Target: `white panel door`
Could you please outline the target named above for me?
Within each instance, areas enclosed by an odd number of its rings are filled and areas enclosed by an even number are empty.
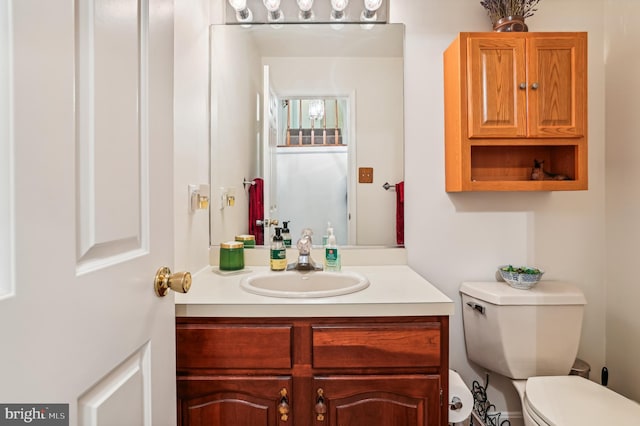
[[[264,214],[264,219],[278,220],[278,226],[282,226],[282,218],[279,218],[277,186],[277,152],[276,148],[278,143],[278,98],[271,84],[269,65],[263,66],[263,99],[262,112],[263,134],[263,174],[264,184],[263,188]],[[269,245],[271,238],[274,234],[273,227],[265,227],[264,237],[265,245]]]
[[[51,414],[41,405],[69,403],[68,425],[172,425],[176,424],[174,313],[173,297],[158,298],[153,291],[153,279],[159,266],[169,266],[173,259],[172,180],[172,134],[173,0],[2,0],[0,6],[0,136],[3,165],[0,175],[0,227],[3,257],[0,293],[0,404],[38,405],[41,415]],[[0,410],[0,415],[21,415],[17,412]]]

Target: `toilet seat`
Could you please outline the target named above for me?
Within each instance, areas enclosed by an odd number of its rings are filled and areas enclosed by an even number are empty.
[[[527,380],[523,408],[534,421],[540,425],[557,426],[615,425],[629,425],[636,424],[640,418],[640,404],[614,392],[607,388],[579,376],[549,376],[547,377],[532,377]]]
[[[542,426],[547,426],[550,424],[545,420],[537,415],[535,409],[530,405],[529,401],[525,399],[522,406],[523,412],[523,416],[525,420],[524,424],[529,425],[532,421],[531,425]]]

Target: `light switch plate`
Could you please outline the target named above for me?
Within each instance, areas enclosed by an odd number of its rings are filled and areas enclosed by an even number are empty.
[[[373,168],[369,167],[363,167],[359,168],[359,183],[373,183]]]

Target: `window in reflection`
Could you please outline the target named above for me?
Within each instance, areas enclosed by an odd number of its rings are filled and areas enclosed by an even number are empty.
[[[278,139],[278,146],[316,146],[320,145],[343,146],[348,144],[348,138],[345,125],[348,114],[347,107],[349,101],[345,98],[322,98],[306,99],[300,98],[282,100],[284,118],[283,116],[278,122],[283,124],[278,130],[278,134],[283,136]]]

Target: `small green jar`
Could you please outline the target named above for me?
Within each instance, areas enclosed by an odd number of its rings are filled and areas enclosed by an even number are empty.
[[[235,241],[243,242],[244,248],[255,248],[255,236],[253,235],[248,234],[245,234],[241,235],[236,235],[235,237]]]
[[[221,243],[220,247],[219,266],[220,270],[228,270],[226,271],[240,270],[244,268],[244,246],[242,242],[234,241],[228,241],[230,242]]]

